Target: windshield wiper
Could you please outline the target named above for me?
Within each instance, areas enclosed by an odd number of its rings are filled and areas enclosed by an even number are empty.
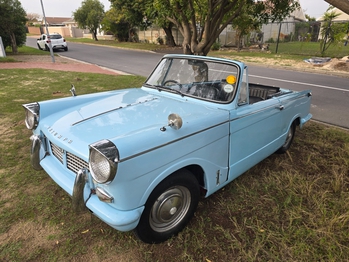
[[[183,97],[186,95],[179,90],[170,88],[169,86],[155,85],[146,84],[153,87],[154,87],[160,92],[164,89],[168,90],[173,91],[178,94],[179,94]]]

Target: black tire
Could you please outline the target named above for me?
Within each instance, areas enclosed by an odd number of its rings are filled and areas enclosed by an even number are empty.
[[[64,51],[68,51],[68,47],[66,47],[65,46]]]
[[[42,49],[38,43],[37,42],[38,49],[41,50],[42,50]]]
[[[45,45],[45,51],[49,51],[50,50],[48,45]]]
[[[286,153],[286,152],[290,147],[294,138],[296,129],[296,125],[295,122],[293,122],[290,127],[287,135],[286,138],[285,142],[282,147],[279,148],[276,152],[277,154],[281,154]]]
[[[150,195],[145,205],[145,208],[135,232],[139,239],[147,243],[160,243],[176,235],[185,227],[192,217],[197,207],[200,195],[200,190],[198,182],[192,173],[185,169],[176,172],[161,182],[153,191]]]

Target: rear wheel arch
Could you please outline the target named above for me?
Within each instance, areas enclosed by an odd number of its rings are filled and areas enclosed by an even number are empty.
[[[299,126],[300,122],[299,116],[298,118],[294,119],[290,125],[288,129],[288,131],[286,137],[285,143],[276,151],[277,154],[281,154],[286,153],[286,152],[290,147],[293,141],[296,131],[296,127]]]
[[[300,120],[301,121],[300,117],[298,117],[291,123],[293,123],[297,126],[301,125],[300,124]]]

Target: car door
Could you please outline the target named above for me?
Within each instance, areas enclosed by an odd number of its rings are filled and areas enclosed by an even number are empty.
[[[45,37],[47,36],[43,35],[39,38],[42,39],[38,41],[38,43],[43,50],[45,47]]]
[[[244,76],[241,85],[238,96],[237,107],[230,112],[230,137],[229,160],[229,180],[232,180],[277,150],[282,144],[280,138],[285,125],[282,112],[283,107],[277,98],[272,98],[255,103],[249,103],[247,73],[247,68],[245,68]]]

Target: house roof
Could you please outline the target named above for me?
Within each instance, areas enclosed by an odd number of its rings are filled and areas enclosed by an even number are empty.
[[[343,11],[337,8],[335,8],[329,12],[335,12],[335,13],[340,15],[334,19],[332,20],[335,21],[349,21],[349,14],[344,13]],[[324,20],[324,16],[322,16],[315,20],[319,21],[323,21]]]
[[[67,17],[46,17],[46,23],[49,25],[63,25],[63,23],[72,19],[73,18]],[[42,23],[44,23],[44,19],[43,18]]]
[[[73,19],[75,18],[71,18],[68,20],[63,22],[63,24],[74,24],[77,22]]]
[[[298,2],[299,6],[300,7],[296,9],[291,15],[292,17],[293,15],[295,19],[298,20],[302,21],[306,21],[306,18],[302,8],[301,7],[300,1],[298,0],[295,1]]]

